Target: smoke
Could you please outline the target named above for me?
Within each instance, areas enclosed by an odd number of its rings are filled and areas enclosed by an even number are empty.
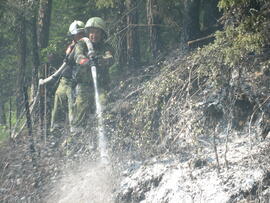
[[[58,182],[52,190],[51,195],[46,202],[49,203],[73,203],[77,202],[82,203],[109,203],[113,202],[113,191],[116,180],[114,173],[111,166],[98,163],[92,163],[85,166],[77,166],[77,169],[71,170],[63,175],[63,176]]]
[[[64,175],[59,181],[52,191],[52,195],[47,202],[50,203],[50,202],[55,203],[55,202],[62,203],[76,203],[74,202],[87,203],[89,202],[94,203],[108,203],[113,202],[113,189],[115,180],[113,175],[113,171],[109,164],[110,162],[107,146],[107,141],[104,128],[102,113],[102,106],[99,100],[99,93],[97,85],[97,78],[96,67],[92,65],[91,69],[93,77],[95,90],[95,96],[96,112],[98,120],[98,150],[100,154],[100,162],[96,163],[92,163],[85,166],[78,165],[76,170],[71,170]]]

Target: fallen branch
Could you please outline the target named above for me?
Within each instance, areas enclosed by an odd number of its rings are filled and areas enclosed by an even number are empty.
[[[131,97],[134,95],[136,95],[136,94],[140,92],[138,91],[140,91],[145,87],[141,87],[141,88],[135,90],[129,93],[125,98],[126,99],[130,98]]]
[[[210,39],[215,37],[215,35],[214,34],[210,34],[210,35],[200,38],[193,40],[187,42],[188,46],[190,46],[196,43],[197,43]]]

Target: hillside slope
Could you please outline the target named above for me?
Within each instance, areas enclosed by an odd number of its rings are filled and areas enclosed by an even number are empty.
[[[178,50],[165,60],[157,65],[146,68],[143,72],[139,71],[111,94],[115,96],[115,100],[111,104],[112,109],[108,109],[107,123],[114,126],[112,135],[113,151],[119,151],[124,152],[123,163],[127,160],[134,159],[128,164],[124,164],[120,186],[117,192],[117,202],[238,202],[242,200],[251,200],[265,202],[269,202],[269,138],[267,137],[269,126],[269,78],[268,71],[270,67],[269,49],[259,54],[252,54],[238,65],[242,70],[231,70],[227,75],[209,76],[204,73],[207,63],[200,63],[207,61],[215,61],[214,55],[210,53],[202,55],[205,48],[208,52],[214,44],[184,56],[180,55]],[[228,68],[221,61],[216,67]]]
[[[70,199],[83,198],[87,199],[106,195],[102,188],[106,184],[106,194],[111,202],[242,202],[246,201],[269,202],[269,152],[270,138],[268,134],[270,130],[270,97],[269,93],[270,65],[270,26],[269,4],[264,1],[260,1],[264,3],[259,13],[248,13],[246,18],[228,14],[225,19],[226,29],[216,32],[214,42],[206,46],[185,52],[177,49],[157,63],[146,67],[139,67],[128,74],[110,91],[103,115],[111,160],[109,170],[102,173],[104,166],[100,169],[96,164],[98,153],[89,148],[89,143],[96,130],[94,125],[92,132],[77,139],[81,147],[73,157],[66,157],[56,148],[41,142],[38,132],[34,132],[37,153],[32,153],[29,149],[30,142],[29,137],[23,135],[15,142],[11,141],[1,146],[0,161],[0,202],[48,202],[52,196],[53,202],[69,202],[68,195],[74,194]],[[92,190],[95,186],[93,181],[97,181],[100,194],[96,194],[95,190],[90,193],[82,189]],[[241,22],[234,19],[238,17],[245,20]],[[66,170],[71,173],[70,177],[65,174]],[[76,166],[79,171],[76,175]]]

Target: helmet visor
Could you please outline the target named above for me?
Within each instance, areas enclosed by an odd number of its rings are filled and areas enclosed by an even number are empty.
[[[71,35],[75,35],[78,34],[77,24],[75,23],[73,23],[70,27],[69,31]]]
[[[84,28],[78,28],[78,25],[74,24],[73,23],[70,27],[68,34],[70,35],[70,36],[79,34],[80,33],[84,32]]]

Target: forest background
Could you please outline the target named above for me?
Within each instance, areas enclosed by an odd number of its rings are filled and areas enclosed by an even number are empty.
[[[247,55],[262,52],[269,43],[269,22],[269,3],[264,0],[80,0],[76,1],[68,0],[0,0],[0,7],[1,36],[0,47],[0,138],[11,136],[11,130],[16,123],[26,119],[23,112],[26,101],[31,103],[37,92],[39,78],[45,77],[54,71],[51,67],[56,68],[60,66],[67,46],[71,40],[67,36],[68,27],[75,20],[87,21],[90,17],[97,16],[104,18],[108,26],[108,40],[116,50],[115,56],[117,63],[110,71],[112,85],[118,85],[129,71],[141,69],[147,65],[160,61],[165,56],[172,51],[178,49],[181,54],[208,43],[215,38],[215,43],[224,45],[219,52],[223,55],[221,59],[228,67],[232,68]],[[38,123],[49,119],[50,104],[46,108],[41,104],[37,114],[38,121],[32,121]],[[208,70],[208,76],[215,78],[217,74]],[[50,98],[50,90],[44,93]],[[41,103],[51,103],[45,99]],[[214,49],[212,45],[208,50]],[[203,39],[198,41],[195,39]]]

